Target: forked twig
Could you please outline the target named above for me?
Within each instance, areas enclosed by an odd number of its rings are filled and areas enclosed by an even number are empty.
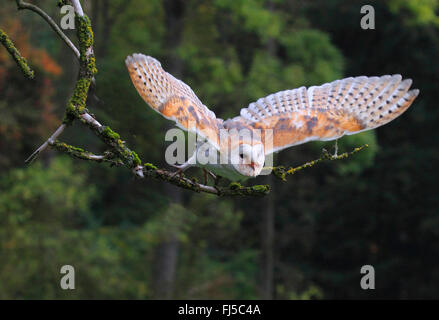
[[[19,10],[26,9],[30,10],[36,13],[42,17],[58,35],[71,49],[74,53],[76,57],[80,58],[80,53],[79,51],[72,42],[64,33],[60,28],[49,15],[40,8],[38,6],[25,2],[21,0],[16,0],[17,6]]]

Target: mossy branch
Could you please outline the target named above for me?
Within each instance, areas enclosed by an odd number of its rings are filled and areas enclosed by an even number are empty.
[[[6,49],[10,54],[22,71],[27,78],[32,79],[34,78],[34,72],[29,66],[27,63],[26,59],[22,56],[12,41],[6,33],[1,29],[0,30],[0,41]]]
[[[92,153],[81,148],[70,145],[63,142],[56,141],[51,143],[50,142],[50,146],[60,152],[66,153],[66,154],[79,159],[84,160],[92,161],[100,163],[105,162],[115,166],[123,166],[124,163],[119,159],[117,157],[113,152],[109,151],[106,152],[102,155],[96,155]]]
[[[214,194],[220,196],[262,196],[267,195],[270,191],[270,186],[266,185],[256,185],[249,187],[245,187],[235,181],[224,187],[203,185],[197,182],[195,178],[191,179],[187,178],[183,175],[177,175],[173,172],[157,168],[154,164],[147,163],[143,166],[144,176],[171,183],[179,187],[197,192],[202,192]]]
[[[293,175],[298,172],[306,168],[309,168],[323,161],[329,160],[333,161],[334,160],[338,160],[345,159],[355,154],[368,147],[368,144],[355,148],[350,152],[346,152],[339,155],[332,155],[325,149],[323,149],[322,153],[320,158],[308,162],[302,165],[295,167],[290,167],[289,169],[285,169],[285,167],[281,166],[276,167],[272,167],[272,173],[281,180],[286,181],[286,176]]]

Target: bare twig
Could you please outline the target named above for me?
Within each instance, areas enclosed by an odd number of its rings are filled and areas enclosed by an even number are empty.
[[[84,15],[82,7],[79,0],[71,0],[71,2],[74,8],[75,12],[78,16],[83,17]]]
[[[24,9],[28,9],[40,15],[52,28],[58,35],[71,49],[74,53],[76,57],[80,58],[80,54],[79,51],[72,42],[64,33],[60,28],[49,15],[37,6],[29,3],[27,3],[21,0],[16,0],[17,6],[19,10]]]
[[[59,137],[64,130],[66,126],[66,124],[62,123],[58,128],[49,138],[47,141],[46,141],[36,150],[25,160],[25,163],[30,163],[44,150]]]
[[[22,71],[27,78],[32,79],[34,78],[34,72],[28,65],[26,59],[22,57],[20,53],[6,33],[1,29],[0,30],[0,43],[4,45],[6,49],[10,54]]]

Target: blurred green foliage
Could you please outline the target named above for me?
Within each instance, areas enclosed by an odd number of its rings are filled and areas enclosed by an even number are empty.
[[[436,0],[390,0],[389,3],[389,7],[391,11],[395,12],[406,11],[409,16],[407,20],[412,24],[425,24],[432,23],[438,25],[439,21],[438,10],[439,6],[439,2]]]

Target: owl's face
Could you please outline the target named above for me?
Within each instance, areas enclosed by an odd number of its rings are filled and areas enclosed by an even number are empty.
[[[232,150],[232,154],[231,161],[232,159],[232,164],[236,171],[245,176],[254,177],[259,175],[263,168],[265,159],[264,148],[262,144],[257,144],[253,145],[242,143]]]

